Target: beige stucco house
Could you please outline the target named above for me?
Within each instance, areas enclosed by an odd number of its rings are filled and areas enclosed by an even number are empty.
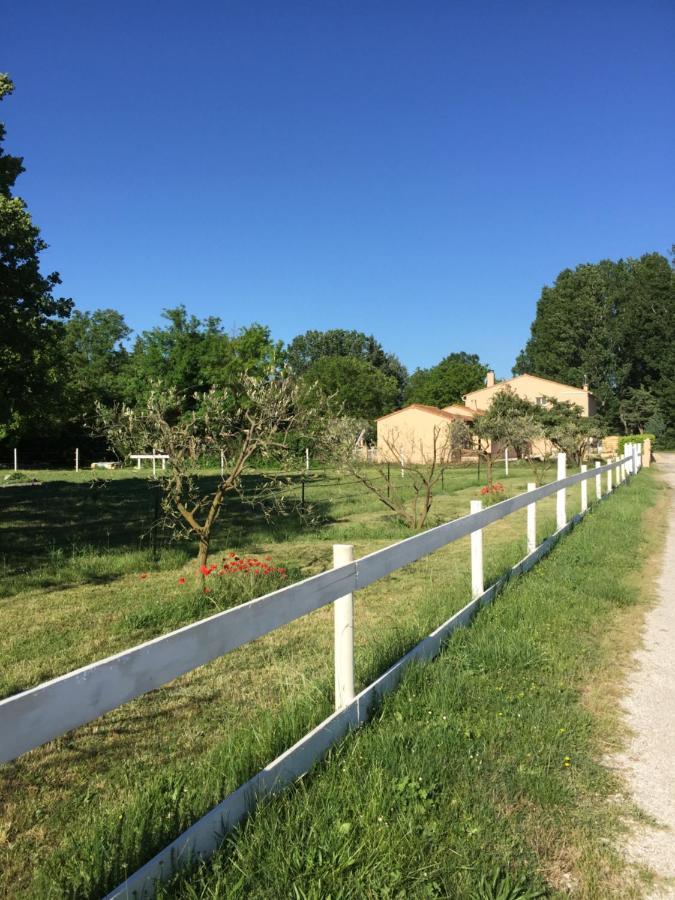
[[[595,415],[597,408],[596,400],[586,384],[580,388],[532,375],[524,374],[502,381],[496,382],[494,372],[487,372],[486,387],[466,394],[463,398],[466,407],[473,410],[486,410],[490,405],[496,393],[507,386],[519,396],[531,402],[544,404],[547,396],[563,402],[575,403],[581,408],[583,417]]]
[[[396,411],[377,419],[377,460],[383,462],[419,464],[430,461],[433,455],[435,442],[438,461],[449,462],[449,444],[448,439],[450,423],[456,419],[471,421],[474,417],[474,413],[464,407],[449,407],[445,409],[419,404],[412,404],[402,409]]]
[[[429,461],[433,453],[434,440],[436,441],[437,457],[442,450],[440,461],[449,461],[449,448],[447,441],[450,423],[455,420],[470,421],[487,410],[498,392],[508,386],[514,393],[533,403],[545,404],[548,397],[565,402],[576,403],[586,417],[596,413],[596,400],[586,385],[580,388],[527,374],[520,375],[504,381],[496,382],[494,372],[487,372],[486,387],[469,393],[463,397],[464,405],[453,404],[442,409],[420,404],[413,404],[377,419],[377,459],[382,462],[419,464]],[[547,448],[542,445],[541,452],[546,452]]]

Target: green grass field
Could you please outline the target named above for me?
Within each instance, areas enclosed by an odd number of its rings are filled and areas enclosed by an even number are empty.
[[[543,896],[601,898],[642,896],[640,876],[626,865],[615,849],[621,818],[631,815],[619,781],[602,762],[604,753],[618,744],[616,708],[606,708],[622,649],[636,621],[632,606],[643,599],[636,556],[654,549],[642,527],[644,515],[658,499],[661,486],[647,472],[597,509],[530,574],[512,583],[494,605],[481,613],[471,628],[455,633],[438,660],[411,670],[398,690],[386,699],[376,720],[341,743],[324,762],[283,795],[265,803],[207,865],[174,880],[159,896],[193,900],[284,897],[313,898],[441,897],[516,900]]]
[[[0,888],[6,897],[98,897],[329,712],[332,704],[332,612],[325,608],[27,755],[0,770]],[[44,486],[0,489],[0,559],[2,566],[0,617],[1,696],[6,696],[213,611],[212,599],[223,607],[262,592],[260,585],[242,583],[205,602],[194,586],[194,546],[166,544],[161,535],[151,536],[155,500],[145,476],[117,471],[93,482],[89,473],[40,473]],[[316,474],[306,487],[307,499],[321,510],[324,524],[307,529],[290,517],[271,529],[261,517],[234,501],[225,509],[215,541],[214,560],[230,554],[267,557],[296,579],[330,567],[334,542],[352,542],[358,556],[407,536],[408,532],[360,487]],[[468,596],[468,541],[461,541],[369,587],[356,596],[356,675],[361,686],[465,602]],[[524,555],[525,512],[489,527],[485,535],[487,583]],[[434,521],[463,515],[479,490],[474,468],[450,474],[432,512]],[[515,467],[504,482],[510,495],[522,491],[531,475],[527,468]],[[539,538],[553,530],[553,499],[540,503]],[[647,505],[651,493],[629,486],[625,492]],[[624,501],[619,495],[593,515],[606,515]],[[579,509],[578,491],[570,491],[568,514]],[[655,490],[648,474],[641,481]]]

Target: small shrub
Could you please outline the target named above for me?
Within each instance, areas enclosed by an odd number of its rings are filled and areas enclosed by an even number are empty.
[[[30,477],[22,472],[18,471],[13,471],[3,476],[2,481],[4,483],[10,484],[13,483],[25,483],[31,481]]]
[[[508,498],[503,484],[499,482],[496,482],[490,485],[486,485],[481,488],[479,495],[485,506],[491,506]]]
[[[618,451],[619,455],[622,455],[625,449],[625,445],[628,443],[636,444],[638,443],[643,444],[645,440],[650,440],[653,446],[656,439],[655,435],[650,433],[642,433],[635,435],[624,435],[619,437],[618,446]]]

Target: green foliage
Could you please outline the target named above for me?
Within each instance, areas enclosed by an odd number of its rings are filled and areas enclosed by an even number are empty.
[[[636,435],[624,435],[619,437],[618,446],[618,450],[619,454],[623,453],[625,447],[627,443],[642,444],[647,440],[651,440],[653,449],[656,437],[653,433],[644,432]]]
[[[661,448],[667,431],[667,424],[663,416],[659,410],[651,415],[645,424],[646,433],[654,435],[654,445]]]
[[[653,416],[660,412],[658,402],[652,393],[641,387],[639,388],[628,388],[625,396],[619,404],[619,413],[626,435],[633,430],[640,432],[645,431],[647,421]]]
[[[169,456],[169,464],[159,480],[166,526],[172,528],[177,537],[197,536],[199,541],[199,563],[206,564],[213,528],[221,512],[225,496],[232,492],[253,502],[252,492],[245,492],[244,476],[252,467],[254,461],[287,461],[291,449],[289,437],[299,430],[314,437],[314,454],[321,455],[323,430],[331,418],[325,415],[323,398],[285,371],[271,366],[264,374],[242,374],[237,382],[229,382],[192,397],[191,409],[186,412],[185,397],[158,382],[154,384],[145,403],[133,407],[125,404],[108,407],[97,405],[99,423],[111,446],[123,460],[154,447]],[[271,474],[258,482],[254,500],[280,514],[286,511],[278,477]],[[205,489],[198,476],[203,459],[221,457],[222,470],[215,488]]]
[[[601,439],[606,432],[601,421],[596,417],[586,417],[581,414],[581,410],[576,404],[548,397],[546,405],[537,408],[537,416],[542,428],[543,435],[561,452],[565,452],[572,463],[578,464],[582,461],[591,445]]]
[[[60,384],[58,343],[63,333],[63,320],[69,315],[72,304],[70,300],[55,297],[53,291],[60,283],[59,273],[41,274],[38,256],[47,246],[33,222],[24,201],[11,193],[16,179],[23,170],[22,158],[5,154],[2,148],[6,130],[0,122],[0,282],[2,294],[0,305],[0,440],[10,435],[19,435],[28,431],[37,420],[46,425],[55,415]],[[13,92],[13,85],[8,76],[0,74],[0,100]]]
[[[474,421],[474,431],[479,437],[496,445],[502,449],[509,447],[515,449],[519,455],[524,455],[529,444],[542,434],[541,424],[538,407],[516,394],[508,385],[497,392],[485,414],[476,417]]]
[[[64,425],[70,435],[80,437],[84,423],[93,424],[97,402],[109,406],[122,398],[128,362],[128,353],[122,342],[130,336],[131,332],[120,313],[112,309],[103,309],[90,312],[75,311],[66,323],[61,348],[66,378],[64,386]]]
[[[159,381],[182,398],[186,409],[193,408],[194,394],[207,392],[215,384],[228,386],[233,389],[243,375],[259,376],[280,365],[283,359],[280,343],[272,341],[268,328],[255,323],[230,336],[225,333],[218,317],[209,317],[203,320],[188,314],[183,305],[163,311],[162,316],[169,324],[145,331],[136,339],[127,369],[124,398],[134,406],[148,398],[152,384]]]
[[[641,427],[655,410],[645,404],[646,394],[657,405],[665,420],[667,434],[675,438],[675,274],[667,259],[658,253],[649,253],[639,258],[586,264],[561,272],[552,287],[545,287],[538,302],[530,338],[515,365],[514,374],[527,372],[578,386],[587,380],[600,403],[601,418],[611,430],[620,426],[622,408],[626,409],[632,423],[637,413]]]
[[[369,364],[387,376],[395,379],[398,386],[397,404],[401,400],[408,375],[407,371],[398,358],[393,354],[385,352],[382,346],[373,336],[355,330],[334,329],[323,332],[311,330],[295,337],[290,343],[287,349],[288,364],[296,374],[301,375],[316,363],[326,357],[342,357],[360,360]]]
[[[399,386],[395,378],[386,374],[367,361],[353,357],[327,356],[314,361],[306,371],[304,377],[308,384],[317,383],[327,396],[333,396],[336,404],[347,415],[368,420],[372,420],[391,411],[396,407],[399,390]]]
[[[433,367],[426,369],[417,369],[410,377],[405,396],[407,403],[418,403],[440,407],[462,402],[462,398],[465,394],[483,387],[488,367],[481,363],[477,355],[459,352],[450,354]]]

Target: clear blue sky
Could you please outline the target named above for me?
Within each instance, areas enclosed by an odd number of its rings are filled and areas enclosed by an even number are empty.
[[[44,265],[61,271],[65,291],[81,308],[118,307],[135,330],[155,325],[162,309],[182,302],[198,316],[219,315],[228,329],[259,320],[285,341],[310,328],[350,327],[373,333],[410,368],[430,365],[455,349],[476,352],[505,377],[527,337],[541,288],[563,268],[583,262],[667,250],[675,239],[675,4],[673,0],[520,2],[354,0],[350,2],[119,0],[115,2],[23,0],[4,5],[0,21],[1,66],[16,80],[16,93],[0,107],[8,132],[6,150],[24,155],[27,171],[16,184],[50,246]]]

